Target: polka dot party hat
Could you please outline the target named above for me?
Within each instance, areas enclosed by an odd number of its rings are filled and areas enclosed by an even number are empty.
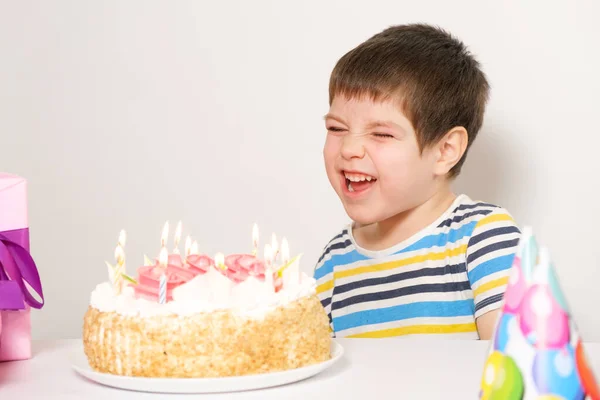
[[[584,348],[556,275],[547,250],[539,249],[530,228],[524,228],[511,271],[502,309],[484,368],[481,383],[480,400],[527,400],[534,399],[557,400],[600,400],[600,391],[586,360]]]

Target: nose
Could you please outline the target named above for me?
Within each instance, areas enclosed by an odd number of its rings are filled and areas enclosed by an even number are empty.
[[[356,135],[346,135],[343,139],[341,151],[342,158],[349,160],[353,158],[363,158],[365,154],[365,150],[362,142],[359,137],[356,137]]]

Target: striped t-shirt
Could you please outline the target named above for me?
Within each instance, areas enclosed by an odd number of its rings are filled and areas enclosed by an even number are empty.
[[[353,238],[351,225],[330,241],[319,260],[314,273],[317,284],[317,293],[329,317],[333,335],[337,337],[353,337],[376,338],[406,335],[426,335],[435,334],[461,338],[479,339],[475,321],[479,316],[500,307],[520,233],[508,211],[494,205],[474,201],[462,194],[438,220],[412,237],[386,250],[370,251],[359,247]]]

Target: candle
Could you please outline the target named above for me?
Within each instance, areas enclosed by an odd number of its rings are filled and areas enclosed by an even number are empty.
[[[167,220],[163,228],[161,238],[161,247],[165,247],[168,239],[169,229],[169,223]]]
[[[224,254],[222,253],[217,253],[214,258],[216,267],[222,270],[226,270],[226,266],[224,260]]]
[[[160,277],[159,286],[159,303],[162,304],[166,304],[167,283],[167,277],[165,272],[163,272]]]
[[[168,260],[168,252],[166,247],[162,247],[159,256],[159,264],[161,268],[165,269],[167,268]]]
[[[118,244],[122,247],[124,248],[125,246],[126,238],[126,234],[125,230],[121,230],[119,235]]]
[[[253,246],[253,250],[252,254],[255,256],[257,256],[258,252],[259,238],[259,233],[257,224],[256,223],[253,225],[252,236]]]
[[[272,247],[270,244],[266,244],[264,248],[264,260],[267,268],[271,268],[273,261],[273,252]]]
[[[197,241],[194,240],[191,247],[190,252],[191,255],[199,255],[199,250]]]
[[[117,295],[121,294],[122,286],[122,282],[123,276],[122,276],[125,272],[125,257],[123,249],[119,243],[115,250],[115,257],[117,261],[117,264],[114,271],[113,278],[113,287]]]
[[[181,239],[182,231],[182,223],[183,222],[179,221],[176,227],[176,230],[174,238],[174,254],[180,254],[179,247],[179,243]]]
[[[267,268],[265,271],[265,283],[267,286],[269,293],[271,293],[275,290],[274,289],[273,270],[271,268]]]
[[[267,287],[268,292],[270,293],[274,290],[273,273],[272,267],[273,259],[273,252],[271,244],[266,244],[264,249],[264,253],[265,265],[266,266],[264,274],[265,276],[265,283]]]
[[[189,235],[186,237],[185,246],[185,254],[186,258],[190,256],[191,255],[192,247],[192,241],[190,236]]]

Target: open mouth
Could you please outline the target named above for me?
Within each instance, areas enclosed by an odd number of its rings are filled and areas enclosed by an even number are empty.
[[[369,189],[377,180],[375,177],[362,173],[342,171],[345,178],[346,189],[351,193],[356,193],[363,192]]]

